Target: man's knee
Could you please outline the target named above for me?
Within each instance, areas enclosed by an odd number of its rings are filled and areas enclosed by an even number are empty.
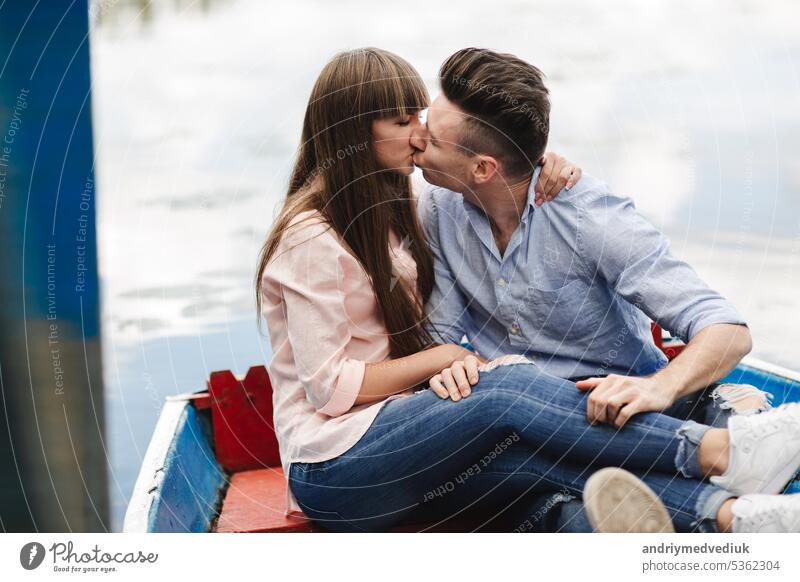
[[[482,405],[503,408],[526,406],[534,412],[538,409],[558,407],[573,409],[578,406],[583,406],[582,402],[585,397],[576,387],[574,383],[548,374],[534,364],[513,363],[500,365],[488,372],[481,373],[479,381],[473,388],[473,393],[468,399],[482,394],[488,400]]]
[[[719,408],[723,410],[728,410],[735,414],[751,414],[763,411],[771,408],[770,400],[771,402],[772,395],[751,385],[743,384],[723,384],[715,388],[712,393],[712,397]]]
[[[557,391],[567,385],[575,390],[575,384],[547,374],[533,362],[522,363],[516,360],[522,356],[510,356],[509,359],[499,358],[489,363],[482,365],[478,384],[473,388],[480,389],[482,385],[484,389],[503,388],[519,392],[527,390],[532,390],[539,394],[548,394]]]
[[[479,366],[479,372],[489,372],[500,366],[522,365],[534,363],[532,361],[523,356],[514,354],[510,354],[496,358]]]

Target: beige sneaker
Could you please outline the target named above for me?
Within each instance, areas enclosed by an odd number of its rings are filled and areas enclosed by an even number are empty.
[[[595,532],[604,533],[675,533],[669,514],[661,501],[649,486],[629,472],[618,468],[604,468],[594,473],[588,480],[584,488],[583,500],[588,518]]]

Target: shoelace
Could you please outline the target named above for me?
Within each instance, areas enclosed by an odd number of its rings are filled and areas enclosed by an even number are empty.
[[[800,418],[796,415],[782,414],[777,418],[770,416],[768,422],[759,422],[753,423],[750,428],[755,435],[762,436],[767,433],[772,432],[777,428],[787,427],[794,434],[800,434]],[[793,403],[779,408],[786,411],[792,410],[797,408],[797,404]]]
[[[760,526],[766,522],[780,521],[782,514],[778,506],[770,503],[770,507],[764,509],[758,510],[755,514],[748,517],[747,520]]]

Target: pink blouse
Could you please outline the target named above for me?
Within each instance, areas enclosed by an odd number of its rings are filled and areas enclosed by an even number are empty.
[[[413,395],[413,388],[377,402],[354,406],[365,372],[365,364],[385,361],[390,355],[389,341],[369,279],[357,260],[346,250],[340,238],[316,210],[299,214],[285,234],[263,276],[262,315],[267,320],[273,354],[268,370],[273,389],[274,422],[284,474],[288,477],[291,462],[318,462],[337,457],[352,447],[365,433],[384,404],[390,400]],[[393,256],[395,274],[403,277],[416,288],[416,264],[412,256],[392,233],[390,250]],[[286,515],[302,511],[287,486]]]

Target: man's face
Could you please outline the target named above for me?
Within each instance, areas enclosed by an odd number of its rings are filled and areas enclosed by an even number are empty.
[[[472,154],[464,151],[460,144],[460,127],[465,118],[465,114],[459,107],[440,95],[434,101],[428,110],[426,123],[413,129],[410,142],[416,151],[413,156],[414,163],[422,169],[425,180],[434,185],[444,187],[456,192],[465,192],[471,189],[471,180]]]

